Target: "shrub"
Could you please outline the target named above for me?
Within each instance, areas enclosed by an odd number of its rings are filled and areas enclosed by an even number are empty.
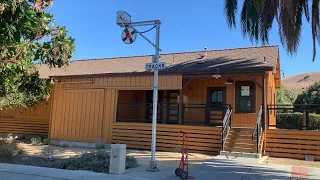
[[[47,139],[43,139],[42,144],[45,145],[50,145],[51,141],[50,138],[45,138]]]
[[[131,156],[127,156],[126,159],[126,169],[138,167],[139,166],[138,163],[137,159],[135,157]]]
[[[54,148],[49,146],[45,148],[44,148],[41,153],[48,159],[52,159],[55,152],[54,153]]]
[[[37,136],[39,137],[31,138],[31,145],[37,145],[41,144],[42,141],[41,137]]]
[[[14,138],[10,135],[6,136],[8,137],[1,137],[0,140],[0,160],[5,161],[12,161],[13,158],[18,155],[23,153],[23,149],[20,147],[19,146]]]
[[[284,129],[302,129],[302,127],[303,113],[300,113],[296,112],[294,113],[277,113],[276,116],[277,125],[276,123],[277,128]],[[320,127],[320,115],[318,114],[310,113],[309,116],[309,129],[319,129]]]
[[[100,151],[92,152],[85,152],[84,154],[75,156],[68,159],[64,159],[53,164],[52,167],[53,168],[65,169],[72,170],[85,170],[97,172],[108,173],[109,171],[110,156],[109,152],[102,150],[98,150]],[[131,157],[127,156],[126,161],[126,168],[133,168],[138,166],[137,160],[133,157]]]
[[[99,138],[99,140],[98,138],[95,144],[95,148],[98,149],[104,149],[105,143],[104,145],[103,139]]]

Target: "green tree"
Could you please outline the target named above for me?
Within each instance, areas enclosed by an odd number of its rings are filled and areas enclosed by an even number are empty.
[[[297,94],[292,91],[291,90],[286,88],[285,86],[281,86],[281,88],[277,89],[276,92],[276,104],[293,104],[296,99],[297,95]]]
[[[41,79],[37,70],[34,64],[46,64],[50,67],[62,67],[68,64],[74,52],[74,39],[68,36],[65,27],[59,26],[54,23],[53,15],[47,11],[48,7],[52,5],[53,0],[0,0],[0,109],[21,106],[33,106],[37,104],[48,97],[50,93],[50,81]]]
[[[311,24],[313,45],[313,61],[315,60],[316,52],[316,41],[320,44],[320,32],[319,9],[319,0],[244,0],[240,15],[242,32],[244,37],[248,36],[252,43],[253,42],[267,44],[269,39],[269,33],[274,21],[278,22],[280,40],[286,51],[290,54],[296,53],[299,45],[301,36],[302,20],[303,16]],[[236,21],[235,19],[238,8],[238,0],[225,0],[225,4],[224,8],[229,28],[236,27]]]
[[[320,82],[318,82],[314,84],[305,89],[303,92],[298,95],[296,100],[295,103],[296,104],[320,104]]]

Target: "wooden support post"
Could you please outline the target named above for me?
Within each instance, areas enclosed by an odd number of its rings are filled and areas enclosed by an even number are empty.
[[[179,92],[179,124],[183,124],[184,119],[183,118],[184,113],[183,102],[183,89],[180,89]]]
[[[307,109],[303,109],[302,123],[302,129],[305,129],[303,130],[307,129]]]
[[[263,129],[269,128],[268,127],[269,124],[267,119],[266,117],[267,113],[266,110],[267,112],[266,105],[266,86],[267,88],[266,83],[266,77],[265,72],[262,76],[262,107],[263,109],[262,114],[263,122],[262,120]]]

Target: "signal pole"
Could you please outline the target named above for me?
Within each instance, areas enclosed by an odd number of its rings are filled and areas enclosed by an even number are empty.
[[[152,132],[151,151],[151,155],[150,166],[145,170],[154,172],[159,171],[158,166],[158,164],[156,160],[156,135],[157,115],[158,93],[158,75],[159,69],[164,69],[165,67],[165,63],[161,62],[159,62],[159,53],[161,50],[159,45],[160,35],[160,26],[161,22],[159,20],[147,21],[135,22],[131,22],[131,16],[127,13],[123,11],[119,11],[117,14],[117,24],[122,27],[126,28],[123,33],[129,33],[129,38],[134,37],[131,30],[130,32],[128,29],[129,28],[135,29],[133,33],[136,33],[140,35],[155,48],[155,54],[153,58],[152,59],[152,63],[148,63],[145,65],[145,69],[148,70],[153,70],[154,72],[153,98],[153,103],[152,126]],[[154,25],[156,29],[156,36],[155,43],[154,45],[151,41],[135,28],[135,26],[151,26],[149,25]],[[128,41],[124,42],[127,44],[133,43],[135,39],[132,39],[134,40],[128,42]]]

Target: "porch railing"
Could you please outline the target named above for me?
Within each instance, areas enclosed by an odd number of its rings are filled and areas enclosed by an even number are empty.
[[[261,105],[258,112],[257,117],[257,118],[254,130],[252,136],[252,141],[254,141],[254,138],[256,134],[256,150],[258,154],[259,152],[260,142],[260,138],[262,131],[262,112],[263,110],[262,105]]]
[[[153,105],[152,103],[136,102],[128,102],[126,103],[118,103],[117,106],[117,114],[116,121],[119,122],[136,122],[151,123],[152,121],[152,113]],[[158,103],[157,119],[157,123],[176,124],[178,124],[178,118],[179,104],[173,103]]]
[[[294,129],[298,130],[302,129],[311,130],[319,130],[320,128],[320,104],[271,104],[267,106],[269,119],[269,127],[273,128],[282,129]]]
[[[183,104],[182,108],[182,113],[179,113],[180,107],[178,103],[158,103],[157,120],[158,123],[169,124],[179,124],[181,120],[181,124],[189,125],[208,126],[223,126],[223,120],[228,109],[230,109],[232,105],[226,104],[222,104],[214,106],[210,106],[206,104]],[[118,122],[131,122],[152,123],[152,111],[153,107],[152,103],[136,102],[127,102],[123,103],[117,103],[116,120]],[[181,119],[179,117],[181,115]]]
[[[230,119],[231,120],[232,109],[233,108],[229,107],[226,112],[224,117],[223,122],[221,137],[222,143],[222,150],[224,150],[224,147],[226,140],[227,137],[230,129],[231,123]]]
[[[221,104],[212,106],[207,104],[183,104],[183,116],[184,114],[183,120],[183,124],[190,125],[212,126],[222,126],[222,123],[224,115],[227,109],[231,108],[231,104]],[[214,115],[210,114],[211,111],[218,113]]]

